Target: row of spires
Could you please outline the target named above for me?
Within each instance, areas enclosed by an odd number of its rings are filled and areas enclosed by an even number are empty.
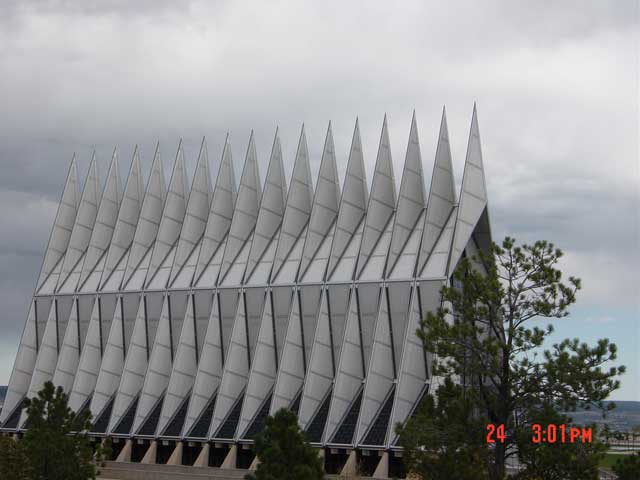
[[[100,186],[94,152],[83,190],[80,196],[75,155],[72,161],[36,290],[41,291],[53,273],[60,271],[53,291],[60,291],[75,271],[80,271],[71,288],[81,290],[102,259],[104,263],[96,290],[103,289],[128,251],[123,279],[116,288],[125,287],[150,251],[149,267],[143,286],[147,288],[175,245],[176,249],[168,281],[171,286],[196,248],[200,245],[192,284],[197,284],[219,248],[225,247],[216,282],[222,282],[254,230],[244,277],[246,282],[273,241],[277,241],[269,279],[274,280],[306,226],[307,232],[295,280],[300,280],[309,267],[332,226],[336,224],[326,270],[327,279],[335,269],[360,223],[364,223],[354,276],[360,277],[392,215],[396,212],[384,275],[391,274],[424,208],[426,212],[419,253],[409,276],[420,275],[449,222],[451,236],[460,229],[465,231],[458,243],[454,240],[447,268],[438,268],[442,277],[457,262],[470,235],[486,208],[486,197],[476,109],[474,105],[462,190],[474,198],[463,212],[464,194],[454,220],[452,211],[457,204],[445,112],[443,110],[430,189],[427,197],[424,188],[421,156],[415,113],[412,120],[400,190],[397,196],[392,164],[386,116],[383,123],[372,184],[368,192],[358,119],[355,125],[342,192],[339,185],[331,125],[327,130],[315,191],[312,186],[304,124],[300,135],[289,190],[285,179],[279,135],[276,129],[263,192],[260,181],[254,136],[251,132],[239,186],[236,187],[231,151],[227,134],[215,186],[211,184],[206,142],[203,138],[190,193],[188,189],[182,140],[179,144],[168,191],[157,145],[147,185],[144,189],[138,150],[136,146],[126,185],[122,191],[115,150],[103,191]]]

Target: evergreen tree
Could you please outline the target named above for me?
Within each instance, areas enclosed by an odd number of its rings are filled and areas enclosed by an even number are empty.
[[[414,420],[407,423],[400,436],[401,444],[405,451],[404,460],[405,467],[408,471],[422,473],[431,480],[449,480],[453,478],[460,480],[483,480],[488,477],[484,471],[490,450],[485,442],[485,422],[473,415],[474,402],[466,395],[462,386],[454,384],[448,377],[437,391],[437,399],[431,396],[426,396],[416,413]],[[427,451],[423,450],[423,446],[433,446]]]
[[[23,443],[10,437],[0,436],[0,479],[7,480],[31,480],[33,477],[32,472]]]
[[[536,424],[543,426],[550,425],[570,425],[572,421],[570,417],[556,411],[553,405],[546,403],[531,409],[522,419],[523,423],[516,430],[516,443],[519,460],[525,467],[519,474],[515,476],[513,480],[596,480],[600,479],[599,470],[599,463],[607,449],[606,444],[597,441],[595,425],[590,425],[594,441],[582,441],[582,437],[576,438],[574,442],[567,441],[563,443],[559,432],[555,443],[544,442],[537,444],[532,441],[533,435],[531,425]]]
[[[247,480],[320,480],[324,478],[323,460],[319,457],[317,450],[310,446],[306,440],[304,434],[300,429],[295,414],[288,409],[281,409],[272,417],[266,417],[263,427],[255,442],[255,450],[260,462],[255,473],[246,475]]]
[[[557,266],[563,253],[548,242],[539,241],[532,245],[517,246],[514,239],[507,237],[500,246],[494,244],[489,252],[480,252],[477,257],[464,257],[455,272],[453,284],[442,288],[443,305],[437,312],[427,314],[418,332],[427,352],[434,355],[432,384],[439,377],[449,378],[464,385],[464,395],[473,406],[473,415],[478,421],[504,427],[504,440],[494,442],[485,469],[492,480],[504,478],[507,458],[518,455],[518,437],[531,434],[532,415],[546,405],[558,411],[572,411],[578,408],[598,408],[604,410],[616,407],[613,403],[605,404],[604,400],[620,385],[616,377],[625,371],[625,367],[603,367],[616,358],[617,348],[605,338],[592,347],[575,339],[562,341],[543,351],[543,343],[554,330],[550,324],[545,329],[531,324],[538,318],[566,318],[580,288],[580,280],[571,276],[565,283]],[[425,423],[424,417],[417,416],[404,428],[397,427],[404,445],[417,445],[412,437]],[[433,455],[441,446],[437,437],[427,438],[410,456]],[[522,458],[527,468],[548,452],[543,444],[530,448]],[[557,449],[567,454],[561,461],[573,461],[571,449]],[[597,457],[602,454],[600,448],[583,452]],[[433,410],[439,416],[447,412],[443,407]],[[427,477],[432,472],[424,470],[416,472]],[[453,461],[449,467],[453,473],[458,466]]]
[[[34,479],[59,480],[78,480],[95,479],[96,469],[93,463],[93,452],[86,434],[91,425],[89,411],[75,415],[67,404],[68,399],[61,387],[55,388],[51,382],[47,382],[37,396],[27,401],[27,431],[22,441],[25,451],[32,469]]]

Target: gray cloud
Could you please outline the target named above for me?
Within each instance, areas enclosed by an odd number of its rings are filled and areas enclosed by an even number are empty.
[[[200,2],[29,2],[5,1],[0,4],[0,195],[0,336],[10,352],[16,345],[70,158],[76,151],[83,175],[95,147],[103,176],[116,144],[124,176],[137,143],[147,171],[156,141],[160,141],[167,176],[180,136],[184,139],[189,171],[193,171],[202,135],[207,137],[210,162],[215,173],[226,131],[230,132],[236,169],[239,174],[250,131],[255,130],[263,176],[276,126],[280,127],[287,169],[290,173],[302,121],[306,124],[313,169],[317,169],[328,120],[332,120],[342,176],[355,120],[359,116],[367,165],[372,172],[383,116],[388,113],[396,178],[399,183],[412,109],[417,110],[425,174],[429,182],[442,106],[446,105],[457,179],[460,183],[473,101],[478,103],[494,234],[499,238],[507,233],[524,240],[549,239],[567,251],[566,269],[584,278],[584,306],[638,309],[639,222],[638,119],[638,3],[633,1],[577,2],[431,2],[300,3],[296,2],[258,3]],[[7,382],[12,356],[5,363],[0,357],[0,383]]]

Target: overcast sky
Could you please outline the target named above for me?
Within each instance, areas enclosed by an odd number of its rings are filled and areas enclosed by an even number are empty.
[[[582,278],[584,286],[571,318],[556,322],[557,339],[575,335],[592,342],[606,335],[619,345],[621,362],[629,367],[615,399],[640,400],[640,221],[638,37],[638,1],[445,2],[313,2],[219,2],[125,1],[31,2],[4,0],[0,3],[0,384],[7,383],[71,156],[77,152],[82,182],[95,146],[103,179],[114,147],[118,146],[121,172],[125,178],[135,143],[139,145],[146,175],[156,141],[160,141],[166,174],[170,171],[179,139],[183,137],[190,176],[193,172],[199,143],[206,136],[212,172],[216,173],[225,133],[229,131],[238,178],[251,129],[255,131],[263,179],[275,128],[279,125],[287,175],[291,170],[301,124],[305,121],[314,176],[317,170],[327,124],[331,119],[342,179],[355,119],[359,116],[370,183],[383,116],[388,115],[396,179],[399,183],[412,110],[416,110],[427,185],[430,179],[442,107],[446,105],[454,164],[459,189],[473,101],[478,107],[492,226],[496,240],[508,234],[522,241],[548,239],[566,251],[565,272]]]

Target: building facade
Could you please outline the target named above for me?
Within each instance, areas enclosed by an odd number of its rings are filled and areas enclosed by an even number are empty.
[[[158,149],[145,187],[136,151],[123,189],[115,154],[102,189],[94,158],[81,191],[74,159],[71,164],[19,347],[0,421],[1,431],[20,432],[25,426],[24,399],[34,396],[48,379],[65,389],[72,410],[89,409],[93,416],[92,437],[111,437],[120,459],[166,461],[172,458],[184,464],[245,466],[252,461],[249,448],[265,416],[285,407],[294,411],[310,441],[325,451],[328,471],[338,470],[356,454],[377,459],[400,456],[394,425],[405,422],[435,382],[430,373],[430,359],[416,334],[420,319],[441,305],[440,288],[449,281],[460,259],[491,244],[487,199],[477,117],[474,106],[460,196],[456,195],[446,119],[443,112],[430,188],[426,191],[415,115],[412,122],[399,192],[396,188],[385,118],[369,191],[357,121],[341,190],[330,124],[314,190],[303,126],[291,178],[287,187],[279,138],[276,131],[264,185],[259,178],[255,141],[251,137],[238,187],[235,180],[230,145],[226,142],[213,185],[204,140],[190,190],[181,146],[167,186]]]

